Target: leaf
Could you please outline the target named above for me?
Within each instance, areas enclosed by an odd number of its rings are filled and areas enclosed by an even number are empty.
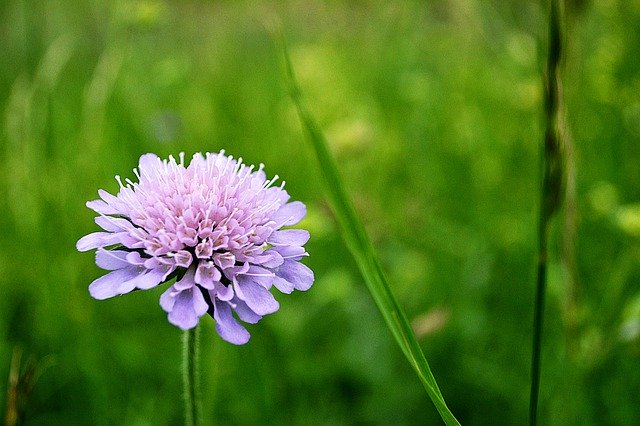
[[[448,408],[429,366],[403,310],[396,300],[383,273],[371,242],[357,216],[342,182],[335,162],[329,151],[325,137],[303,103],[301,93],[295,77],[284,37],[278,36],[284,56],[286,74],[291,96],[314,151],[324,179],[325,188],[333,211],[341,228],[343,237],[356,262],[371,293],[388,327],[421,381],[444,422],[448,425],[456,425],[460,424]]]

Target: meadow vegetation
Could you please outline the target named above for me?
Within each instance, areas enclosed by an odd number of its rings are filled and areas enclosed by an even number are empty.
[[[250,164],[264,163],[268,176],[279,174],[295,199],[305,202],[309,213],[300,226],[311,232],[306,263],[315,271],[316,281],[310,291],[279,298],[281,310],[250,327],[251,343],[237,347],[220,340],[209,320],[200,329],[203,414],[206,424],[439,424],[439,416],[388,330],[342,238],[320,181],[321,175],[288,91],[280,53],[267,28],[275,18],[280,22],[306,104],[324,132],[355,208],[372,240],[393,292],[406,312],[450,409],[462,424],[522,424],[527,420],[543,123],[542,78],[546,32],[546,2],[522,0],[344,1],[289,0],[282,2],[121,0],[110,2],[70,0],[47,2],[4,0],[0,10],[0,384],[8,377],[14,347],[52,365],[40,375],[26,406],[27,424],[178,424],[182,423],[181,338],[157,303],[164,287],[99,302],[90,298],[86,286],[101,274],[91,254],[75,252],[76,240],[97,228],[85,201],[97,198],[97,188],[118,191],[114,175],[130,177],[141,153],[172,154],[224,150]],[[551,233],[539,418],[542,425],[640,424],[640,88],[640,0],[572,1],[567,3],[567,50],[562,74],[567,124],[574,147],[575,179]],[[0,407],[8,397],[5,385],[0,386]]]

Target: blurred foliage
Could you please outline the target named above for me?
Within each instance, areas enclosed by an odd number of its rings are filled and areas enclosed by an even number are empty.
[[[541,79],[546,6],[536,1],[478,0],[285,2],[118,0],[112,2],[69,0],[50,2],[6,0],[0,3],[0,165],[0,379],[8,383],[13,348],[56,361],[36,382],[25,409],[26,424],[181,424],[180,331],[168,323],[158,301],[162,288],[101,302],[90,299],[86,286],[101,273],[90,255],[75,252],[75,240],[96,228],[85,201],[95,198],[98,187],[116,192],[115,174],[131,177],[139,155],[149,151],[162,155],[222,149],[251,163],[265,163],[267,173],[282,176],[290,193],[310,207],[303,225],[312,231],[308,262],[318,279],[309,293],[280,297],[281,311],[250,327],[251,343],[237,348],[218,339],[211,321],[203,321],[201,365],[205,420],[222,424],[438,424],[438,415],[391,337],[339,237],[283,80],[278,54],[263,25],[275,16],[282,21],[305,98],[326,132],[358,210],[376,246],[393,289],[418,330],[424,350],[450,408],[463,424],[522,424],[527,414],[541,123]],[[571,1],[564,80],[568,124],[575,143],[577,214],[575,288],[568,290],[561,245],[562,221],[556,222],[545,329],[540,419],[543,424],[639,424],[640,375],[640,115],[640,1],[636,0]],[[0,385],[0,401],[7,401],[6,387]]]

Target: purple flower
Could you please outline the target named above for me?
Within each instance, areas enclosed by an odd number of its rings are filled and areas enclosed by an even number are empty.
[[[306,214],[305,205],[298,201],[291,202],[283,184],[272,186],[278,177],[267,180],[262,165],[256,169],[221,153],[195,154],[186,167],[181,153],[179,163],[171,156],[165,161],[152,154],[141,155],[138,169],[134,169],[138,182],[126,179],[125,184],[116,176],[121,188],[116,196],[99,189],[100,199],[88,202],[87,206],[99,214],[94,220],[104,231],[86,235],[77,242],[77,250],[82,251],[96,249],[96,265],[110,272],[90,283],[89,290],[92,297],[102,300],[139,289],[149,289],[176,278],[175,283],[160,296],[160,305],[168,314],[169,322],[185,330],[195,327],[202,316],[208,313],[215,319],[217,331],[223,339],[235,344],[245,344],[251,336],[234,315],[244,322],[255,323],[264,316],[278,310],[279,304],[269,290],[274,286],[283,293],[309,289],[314,281],[313,272],[299,261],[308,254],[303,247],[310,237],[306,230],[280,228],[297,224]]]

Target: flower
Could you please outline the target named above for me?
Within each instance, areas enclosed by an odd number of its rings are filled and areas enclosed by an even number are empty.
[[[94,221],[105,231],[88,234],[77,242],[77,250],[82,251],[96,249],[96,265],[110,272],[90,283],[89,290],[92,297],[102,300],[133,291],[150,289],[176,278],[175,282],[160,296],[160,305],[168,314],[169,322],[184,330],[195,327],[201,317],[208,313],[214,318],[217,331],[222,338],[234,344],[245,344],[251,336],[234,316],[247,323],[257,323],[263,316],[279,310],[279,304],[269,290],[273,287],[288,294],[295,290],[308,291],[314,280],[314,273],[299,261],[308,254],[303,247],[310,237],[306,230],[280,228],[296,224],[307,214],[304,204],[298,201],[289,202],[289,195],[284,189],[284,183],[274,187],[277,176],[267,181],[262,164],[257,169],[221,152],[217,153],[195,154],[188,166],[184,166],[184,154],[180,155],[179,162],[173,157],[163,160],[153,154],[142,155],[134,172],[139,182],[125,179],[125,184],[116,176],[120,189],[116,196],[102,190],[97,191],[101,199],[87,202],[86,206],[99,214]]]

